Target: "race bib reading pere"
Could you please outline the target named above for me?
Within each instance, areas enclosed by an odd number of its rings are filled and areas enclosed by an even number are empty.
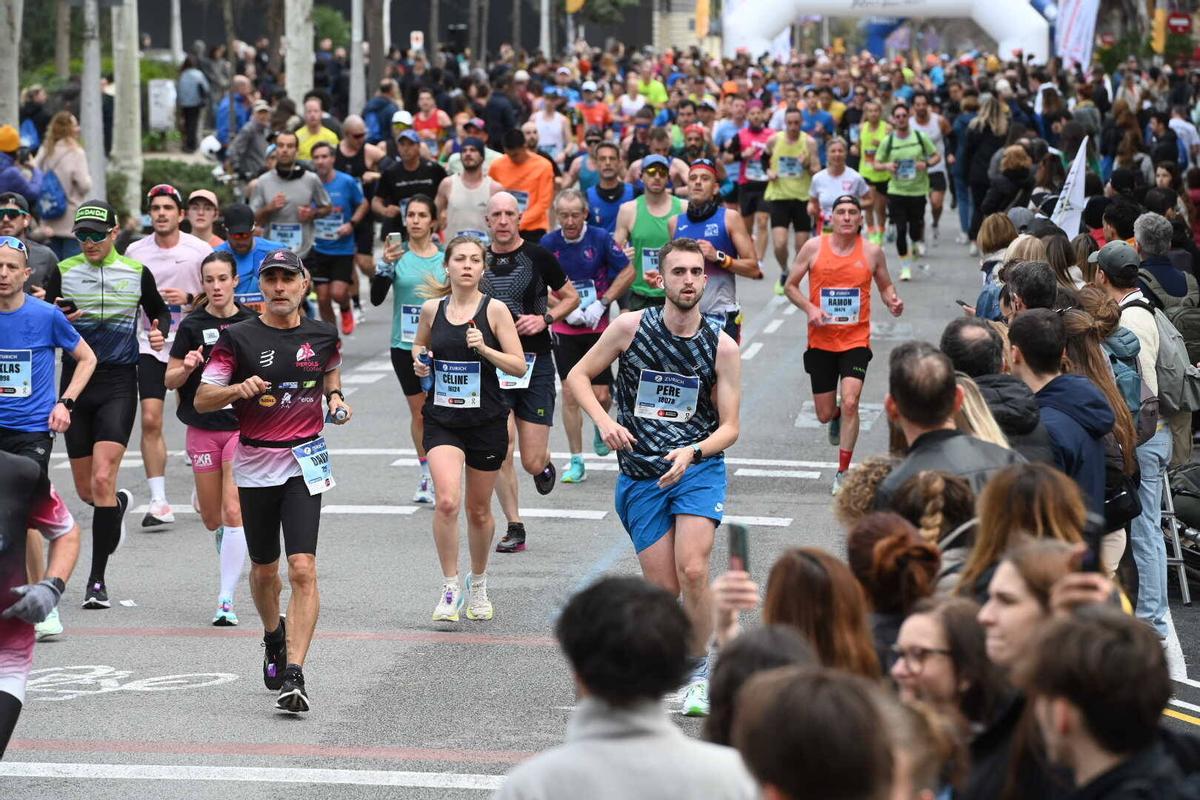
[[[331,215],[324,217],[318,218],[314,220],[314,235],[317,240],[326,241],[335,241],[340,238],[337,232],[343,223],[340,215]]]
[[[529,194],[528,192],[509,189],[508,191],[517,201],[519,212],[523,214],[527,210],[529,199]]]
[[[401,341],[404,343],[411,343],[415,341],[415,336],[417,332],[419,324],[421,309],[421,305],[401,305]]]
[[[915,159],[902,159],[897,162],[896,177],[901,180],[910,180],[916,178],[916,163]]]
[[[859,323],[861,303],[860,289],[854,288],[850,289],[828,288],[821,288],[820,293],[821,310],[830,316],[826,324],[843,325],[850,325]]]
[[[260,292],[235,294],[235,301],[246,307],[253,312],[261,314],[264,310],[266,305],[264,295]]]
[[[302,245],[303,238],[302,225],[298,223],[272,223],[269,227],[269,238],[278,242],[293,251],[299,250]]]
[[[643,369],[640,374],[634,412],[637,417],[680,423],[688,421],[695,413],[698,399],[700,382],[698,377]]]
[[[0,349],[0,399],[6,399],[16,397],[29,397],[32,392],[32,350],[6,350]]]
[[[585,309],[597,300],[597,292],[594,280],[581,280],[572,282],[576,289],[580,299],[579,310]]]
[[[510,390],[525,389],[529,386],[534,366],[537,356],[532,353],[525,353],[526,369],[523,375],[519,377],[514,377],[498,368],[496,370],[500,388],[504,390]]]
[[[660,248],[643,247],[642,250],[642,268],[643,276],[657,275],[659,271],[659,258]]]
[[[463,362],[453,361],[444,361],[435,359],[433,364],[434,380],[434,405],[458,409],[480,408],[480,362],[476,361]]]
[[[292,454],[302,470],[302,476],[310,495],[320,494],[332,488],[336,485],[332,475],[331,465],[326,443],[322,436],[292,448]]]
[[[800,177],[803,173],[803,167],[800,157],[785,156],[781,156],[778,161],[778,175],[781,177]]]

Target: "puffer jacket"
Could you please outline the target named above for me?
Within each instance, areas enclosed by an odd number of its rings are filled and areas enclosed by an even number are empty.
[[[1009,374],[980,375],[974,379],[995,420],[1013,448],[1030,462],[1054,464],[1054,451],[1050,437],[1042,421],[1036,398],[1031,390],[1020,380]]]

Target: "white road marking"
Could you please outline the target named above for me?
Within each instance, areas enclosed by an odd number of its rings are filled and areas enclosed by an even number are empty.
[[[911,323],[883,320],[871,322],[871,339],[907,341],[914,338],[914,329]]]
[[[175,504],[171,503],[173,513],[177,515],[182,514],[193,514],[197,513],[189,503],[179,504]],[[148,505],[142,504],[129,509],[127,513],[134,515],[143,514],[147,513],[149,509]]]
[[[749,526],[778,527],[789,527],[793,522],[792,518],[769,517],[763,516],[748,516],[726,515],[722,518],[724,523],[734,523]]]
[[[820,422],[816,415],[814,402],[805,400],[795,420],[794,427],[805,429],[821,428],[826,424]],[[864,433],[870,430],[876,420],[881,416],[883,409],[882,403],[860,403],[859,409],[860,427],[860,433]]]
[[[519,508],[519,516],[534,518],[557,518],[591,520],[603,520],[609,512],[604,511],[580,509],[569,509],[553,508],[547,509]]]
[[[343,389],[343,397],[348,397],[353,394],[357,391],[359,387],[353,386],[348,386]]]
[[[742,360],[750,360],[754,358],[763,347],[763,342],[754,342],[746,349],[742,355]]]
[[[1200,712],[1200,705],[1198,705],[1174,699],[1170,699],[1169,703],[1174,706],[1195,712]]]
[[[799,309],[798,307],[793,304],[789,303],[789,306],[784,310],[783,314],[786,316],[790,316],[795,314]]]
[[[7,762],[0,764],[0,776],[86,780],[218,781],[259,783],[306,784],[338,784],[489,791],[495,791],[503,786],[504,776],[474,774],[371,770],[212,766]]]
[[[828,469],[838,467],[837,462],[798,461],[794,460],[772,459],[734,458],[725,458],[728,465],[743,466],[782,467]]]
[[[776,318],[770,322],[764,327],[763,332],[765,334],[773,334],[782,326],[784,321],[780,318]]]
[[[324,505],[321,510],[322,514],[349,515],[411,515],[417,512],[418,508],[414,506],[367,505]]]
[[[735,470],[735,477],[770,477],[787,478],[810,479],[815,480],[821,478],[821,473],[817,471],[791,470],[779,470],[748,468],[739,468]]]
[[[388,373],[393,372],[393,368],[389,358],[388,360],[372,361],[367,362],[356,367],[354,371],[363,372],[379,372]]]
[[[343,384],[372,384],[384,378],[386,373],[378,372],[370,372],[363,374],[350,374],[342,377]]]

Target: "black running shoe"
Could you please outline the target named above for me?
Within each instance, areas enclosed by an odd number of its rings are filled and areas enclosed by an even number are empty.
[[[544,470],[533,478],[537,491],[542,495],[547,495],[553,490],[556,480],[556,469],[553,462],[548,462]]]
[[[282,685],[276,704],[276,708],[283,711],[293,713],[304,713],[310,711],[310,704],[305,688],[305,682],[301,668],[297,665],[288,665],[284,673]]]
[[[81,607],[84,609],[107,609],[111,607],[104,582],[100,581],[91,581],[85,593],[85,598]]]
[[[281,617],[277,636],[264,635],[263,640],[264,653],[263,666],[263,678],[266,688],[273,691],[281,689],[284,683],[284,673],[287,662],[285,619]]]
[[[121,517],[121,523],[119,536],[117,540],[113,545],[110,555],[115,552],[124,542],[126,535],[125,515],[132,504],[133,495],[128,489],[119,489],[116,494]]]
[[[519,552],[525,550],[526,533],[523,523],[509,523],[506,534],[496,546],[496,552],[505,553],[510,553]]]

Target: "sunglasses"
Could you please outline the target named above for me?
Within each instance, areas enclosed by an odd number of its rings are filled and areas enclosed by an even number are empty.
[[[653,165],[655,166],[648,167],[644,170],[644,174],[650,176],[655,176],[664,177],[668,175],[668,170],[660,165]]]
[[[183,204],[182,198],[178,190],[174,187],[168,184],[160,184],[151,188],[147,193],[147,199],[151,200],[157,197],[166,196],[172,198],[181,208]]]
[[[0,218],[11,220],[23,216],[27,216],[28,212],[18,208],[5,208],[0,210]]]
[[[8,236],[0,236],[0,247],[6,246],[19,251],[23,253],[28,254],[27,246],[19,238]]]
[[[107,231],[81,230],[75,232],[75,238],[82,243],[98,243],[102,242],[109,237],[111,230]]]
[[[365,131],[361,133],[357,133],[349,134],[349,138],[360,139],[365,138],[366,134]]]

